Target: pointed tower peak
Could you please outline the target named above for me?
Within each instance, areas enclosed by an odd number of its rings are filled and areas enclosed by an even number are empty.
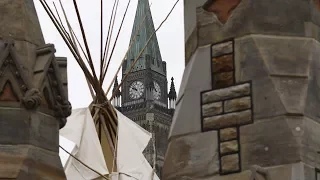
[[[128,53],[127,62],[125,65],[124,69],[128,70],[131,65],[135,59],[139,58],[132,71],[137,71],[141,70],[150,69],[154,71],[164,75],[166,74],[162,59],[158,42],[156,35],[151,36],[155,31],[155,29],[151,12],[149,2],[148,0],[139,0],[138,3],[134,22],[131,36],[130,43],[133,43],[132,47]],[[150,37],[152,37],[150,41],[144,50],[140,57],[138,57],[140,53],[147,43]],[[123,72],[127,74],[127,71]]]
[[[116,92],[116,95],[114,96],[119,97],[121,96],[121,92],[120,89],[117,89],[118,85],[119,86],[118,82],[118,78],[117,76],[114,83],[113,92],[112,90],[113,93]]]
[[[16,0],[12,1],[0,1],[0,8],[1,6],[0,13],[1,20],[0,29],[0,39],[9,40],[16,40],[28,42],[38,46],[44,44],[44,40],[40,25],[37,14],[34,4],[33,0]]]
[[[171,80],[171,84],[170,89],[168,96],[169,100],[176,100],[177,98],[177,96],[174,83],[174,79],[172,76]]]

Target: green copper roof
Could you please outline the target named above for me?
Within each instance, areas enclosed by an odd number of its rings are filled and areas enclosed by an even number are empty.
[[[136,40],[129,51],[127,59],[127,63],[125,65],[126,73],[130,67],[132,63],[137,57],[155,30],[153,21],[148,0],[138,0],[138,4],[132,31],[130,43],[131,43],[137,33]],[[148,68],[148,66],[153,70],[161,74],[166,74],[166,69],[165,65],[162,60],[158,43],[156,35],[154,35],[138,61],[132,71],[136,71],[143,70]],[[141,28],[139,33],[137,34],[138,31],[141,25]]]

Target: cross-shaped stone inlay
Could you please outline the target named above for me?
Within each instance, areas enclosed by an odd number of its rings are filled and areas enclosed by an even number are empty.
[[[232,41],[223,42],[212,46],[212,57],[211,61],[212,65],[212,90],[202,92],[201,97],[202,131],[218,130],[218,139],[220,163],[220,175],[241,172],[240,151],[240,138],[239,136],[240,126],[253,123],[252,100],[252,95],[251,82],[236,83],[235,80],[234,45],[233,39]]]

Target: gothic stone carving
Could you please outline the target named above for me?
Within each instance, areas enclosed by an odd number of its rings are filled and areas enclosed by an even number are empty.
[[[66,118],[71,114],[71,105],[68,100],[66,89],[66,80],[62,80],[59,64],[64,63],[60,60],[58,63],[54,55],[55,51],[53,44],[46,45],[37,49],[36,54],[36,61],[33,68],[33,74],[27,71],[28,68],[23,66],[22,62],[14,47],[14,42],[10,41],[7,41],[3,43],[0,42],[0,73],[1,77],[0,82],[0,95],[1,103],[6,106],[12,105],[12,102],[29,110],[33,110],[40,107],[48,110],[56,117],[60,119],[60,127],[64,126],[66,122]],[[62,70],[66,71],[66,68]]]

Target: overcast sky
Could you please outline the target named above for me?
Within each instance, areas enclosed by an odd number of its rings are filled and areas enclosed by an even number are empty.
[[[169,18],[157,33],[162,59],[167,62],[167,66],[168,86],[170,86],[170,81],[171,77],[175,77],[175,82],[177,93],[179,88],[184,68],[184,42],[183,19],[183,0],[180,1]],[[68,58],[68,67],[69,99],[72,104],[73,108],[87,107],[92,100],[86,81],[82,72],[75,60],[49,18],[43,9],[39,1],[34,1],[40,21],[41,26],[46,42],[55,44],[56,51],[56,56],[63,56]],[[100,47],[100,0],[77,0],[88,41],[95,64],[97,68],[99,67]],[[110,83],[120,63],[123,58],[128,47],[138,0],[132,0],[119,38],[117,44],[106,78],[105,85],[105,90]],[[148,0],[152,3],[151,10],[156,29],[169,12],[176,0]],[[78,25],[72,1],[70,0],[62,0],[70,22],[78,37],[81,38],[80,29]],[[114,31],[114,35],[117,33],[127,4],[129,0],[120,0]],[[105,15],[104,19],[105,39],[106,36],[109,18],[114,0],[104,0],[104,9]],[[58,0],[46,0],[51,6],[53,1],[58,5]],[[121,77],[121,70],[119,75]]]

